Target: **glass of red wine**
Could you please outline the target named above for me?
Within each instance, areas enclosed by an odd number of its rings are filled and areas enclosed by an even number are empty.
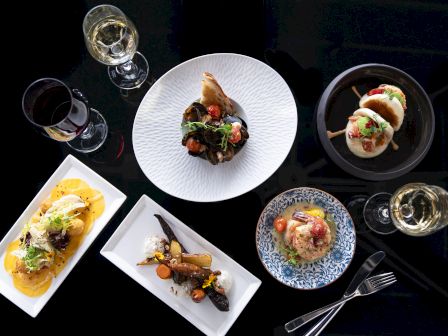
[[[106,139],[108,131],[108,127],[106,122],[102,115],[97,111],[89,107],[88,99],[78,90],[70,88],[60,80],[52,78],[42,78],[30,84],[23,95],[22,104],[23,111],[27,119],[33,124],[43,131],[43,134],[53,139],[61,142],[65,142],[72,148],[80,152],[87,153],[95,151],[103,144]]]

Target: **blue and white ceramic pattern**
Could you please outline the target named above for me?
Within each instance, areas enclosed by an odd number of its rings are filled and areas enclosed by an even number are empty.
[[[317,189],[304,187],[289,190],[275,197],[266,207],[263,211],[258,222],[256,232],[256,245],[260,259],[265,267],[272,276],[284,284],[297,289],[315,289],[326,286],[339,278],[349,265],[354,254],[356,239],[354,224],[347,210],[337,199],[329,194]],[[333,215],[336,225],[336,238],[332,247],[326,256],[314,262],[309,262],[294,266],[288,263],[284,255],[280,253],[274,240],[273,221],[286,207],[299,202],[305,202],[318,205]]]

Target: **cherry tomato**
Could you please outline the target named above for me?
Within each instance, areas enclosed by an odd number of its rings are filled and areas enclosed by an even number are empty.
[[[348,132],[348,135],[350,139],[355,138],[359,138],[360,136],[360,132],[358,127],[357,126],[353,126],[352,128],[353,129]]]
[[[363,140],[362,142],[362,146],[365,151],[368,152],[373,152],[374,148],[374,143],[372,141],[368,140]]]
[[[220,119],[221,115],[221,111],[219,106],[217,105],[210,105],[207,109],[208,114],[214,119]]]
[[[380,94],[384,93],[385,89],[383,88],[375,88],[377,89],[373,89],[369,91],[367,95],[370,96],[376,94]]]
[[[186,146],[188,149],[190,151],[194,153],[199,153],[201,150],[201,146],[202,146],[200,142],[196,140],[192,137],[190,137],[186,142]]]
[[[241,134],[240,130],[241,128],[241,124],[237,123],[232,123],[232,133],[229,138],[229,142],[234,144],[238,143],[241,139]]]
[[[375,125],[373,120],[369,120],[365,125],[365,128],[370,128]]]
[[[274,221],[274,228],[275,228],[277,232],[281,233],[282,232],[286,229],[287,223],[286,219],[282,217],[277,217]]]

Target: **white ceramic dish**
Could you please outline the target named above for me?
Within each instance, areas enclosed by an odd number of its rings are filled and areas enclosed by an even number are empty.
[[[0,243],[0,258],[1,262],[0,273],[0,293],[11,301],[31,316],[35,318],[67,276],[96,238],[125,200],[126,196],[111,184],[88,167],[71,155],[68,155],[31,202],[12,227]],[[90,186],[102,192],[105,199],[105,208],[104,212],[94,223],[90,232],[79,247],[74,255],[70,258],[65,267],[57,277],[53,279],[50,288],[41,296],[33,298],[23,294],[16,289],[13,284],[12,278],[6,271],[3,264],[5,256],[5,252],[8,244],[18,238],[23,227],[26,222],[38,208],[43,200],[47,198],[56,184],[64,178],[80,178],[87,182]]]
[[[173,68],[164,75],[151,87],[138,108],[133,127],[133,141],[134,151],[138,162],[145,175],[158,187],[169,194],[182,199],[200,202],[220,201],[238,196],[253,189],[262,183],[276,171],[288,154],[294,141],[297,127],[297,110],[293,96],[287,84],[277,72],[264,63],[247,56],[236,54],[212,54],[198,57],[187,61]],[[250,137],[242,149],[231,161],[213,166],[207,161],[188,155],[186,148],[181,145],[181,124],[183,112],[194,101],[200,97],[202,74],[206,71],[212,73],[216,78],[226,94],[242,108],[243,113],[239,113],[247,123]]]
[[[190,322],[207,335],[224,335],[232,325],[254,294],[262,282],[220,250],[203,238],[144,194],[102,249],[100,253],[108,259],[124,272]],[[176,295],[170,289],[173,285],[173,280],[161,280],[156,274],[156,265],[144,266],[137,266],[136,263],[144,259],[143,249],[144,237],[154,235],[165,236],[154,214],[159,214],[167,221],[181,243],[192,253],[208,253],[212,255],[212,269],[226,270],[233,276],[233,287],[228,295],[230,306],[230,312],[222,312],[215,308],[208,298],[200,303],[195,303],[188,297]]]

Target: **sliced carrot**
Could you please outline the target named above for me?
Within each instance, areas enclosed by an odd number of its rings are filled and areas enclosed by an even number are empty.
[[[171,278],[172,274],[172,273],[171,269],[167,266],[163,264],[159,264],[156,270],[157,275],[162,279],[167,279]]]

